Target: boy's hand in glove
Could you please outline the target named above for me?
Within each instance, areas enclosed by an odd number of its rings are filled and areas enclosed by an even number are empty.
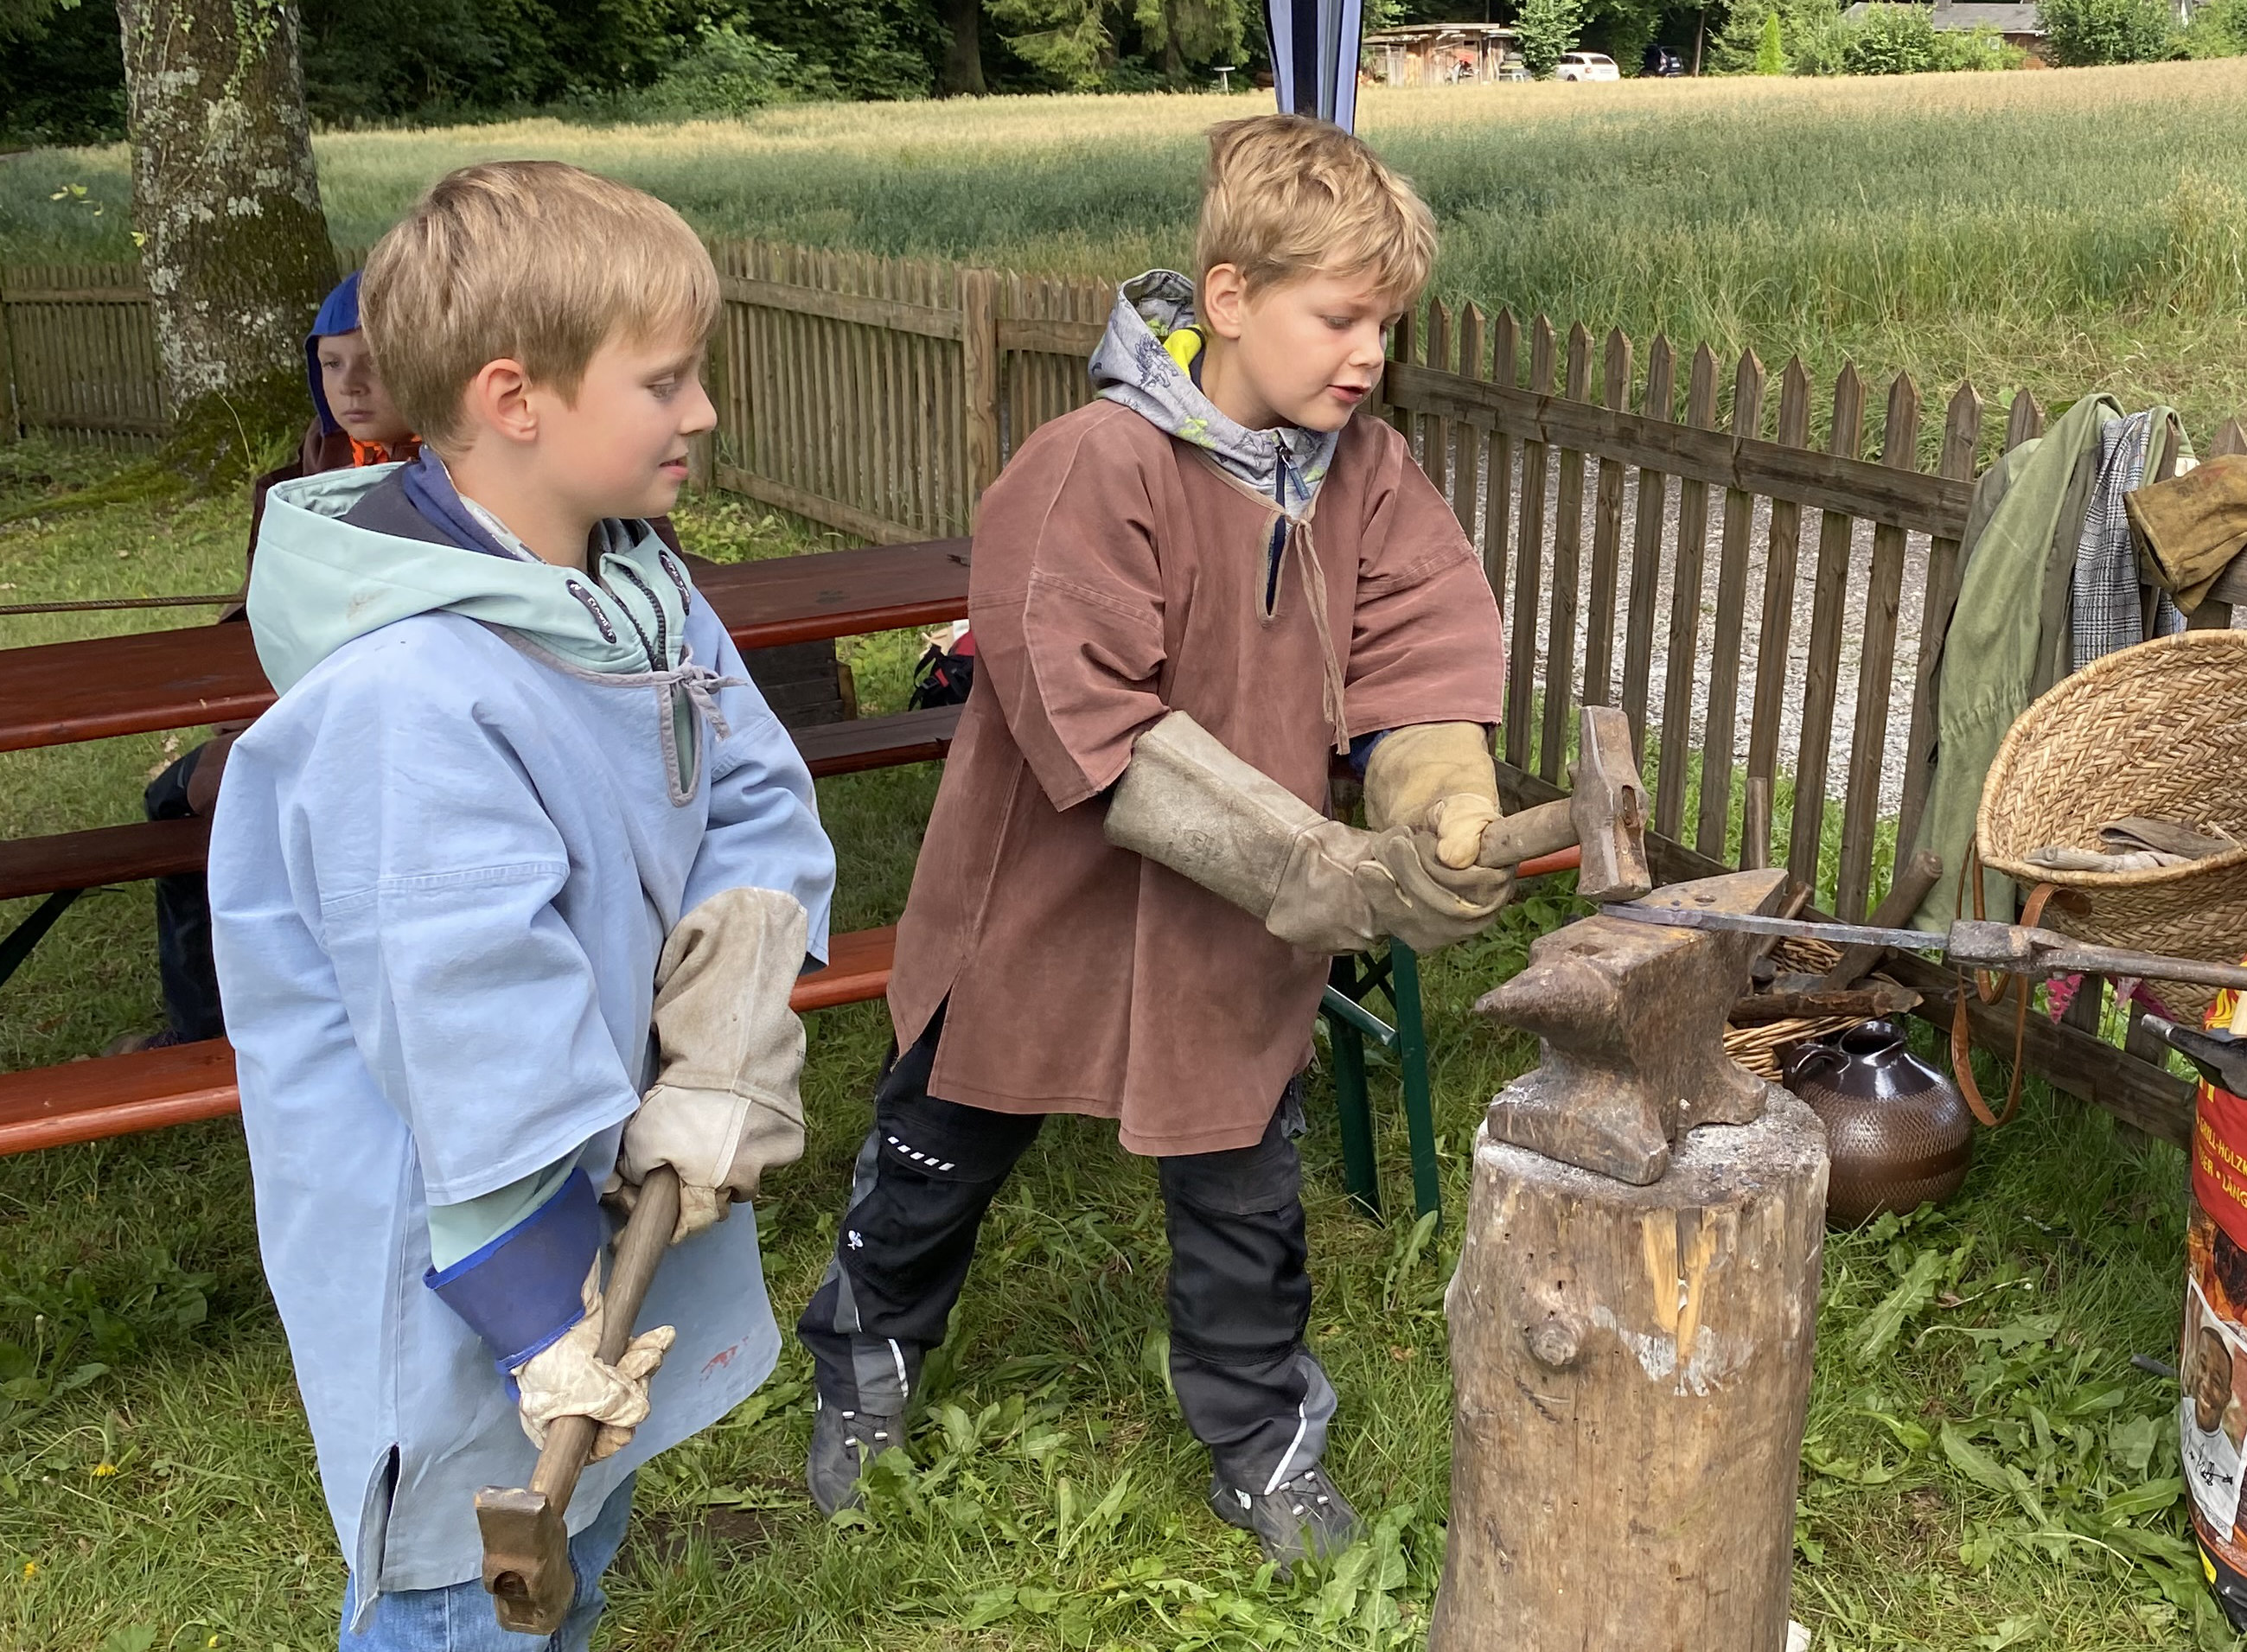
[[[1383,911],[1387,931],[1418,952],[1427,952],[1469,939],[1485,931],[1512,896],[1515,878],[1511,869],[1470,866],[1454,870],[1441,862],[1438,837],[1424,831],[1408,836],[1394,828],[1376,835],[1377,860],[1394,881],[1396,891]]]
[[[1109,843],[1153,860],[1258,917],[1270,934],[1305,950],[1330,952],[1365,951],[1384,935],[1396,935],[1417,950],[1431,950],[1465,939],[1488,924],[1511,889],[1511,874],[1472,867],[1432,871],[1438,843],[1432,826],[1416,836],[1400,823],[1371,833],[1331,820],[1226,749],[1184,712],[1173,712],[1137,738],[1131,760],[1110,802],[1103,828]]]
[[[1433,837],[1434,852],[1427,870],[1442,882],[1445,872],[1475,869],[1484,830],[1500,816],[1496,775],[1486,730],[1479,724],[1451,722],[1410,725],[1390,731],[1376,742],[1365,767],[1364,790],[1367,825],[1377,832],[1392,826]]]
[[[590,1459],[598,1461],[621,1450],[649,1413],[648,1384],[676,1337],[675,1327],[662,1326],[636,1336],[614,1366],[602,1362],[596,1355],[604,1319],[598,1259],[582,1287],[585,1315],[560,1337],[512,1370],[519,1390],[519,1416],[525,1433],[536,1446],[544,1447],[547,1426],[560,1416],[589,1416],[600,1424]]]
[[[657,1165],[672,1164],[680,1178],[680,1214],[672,1241],[677,1243],[723,1220],[731,1200],[752,1197],[764,1171],[796,1161],[805,1142],[799,1082],[805,1049],[805,1030],[789,1007],[789,994],[804,959],[809,919],[803,907],[787,893],[738,887],[712,897],[682,918],[669,937],[659,964],[653,1021],[659,1055],[657,1080],[625,1127],[617,1171],[626,1184],[618,1194],[628,1209],[639,1182]]]

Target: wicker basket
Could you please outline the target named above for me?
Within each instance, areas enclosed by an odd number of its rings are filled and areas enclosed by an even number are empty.
[[[2030,852],[2052,843],[2098,850],[2100,828],[2126,816],[2163,818],[2224,831],[2247,845],[2247,632],[2203,630],[2110,653],[2059,683],[2018,717],[2000,747],[1985,782],[1977,816],[1977,841],[1984,864],[2028,887],[2048,882],[2086,898],[2089,910],[2079,915],[2050,906],[2045,924],[2093,944],[2236,963],[2247,950],[2247,846],[2184,865],[2125,872],[2059,871],[2029,864]],[[2212,996],[2210,989],[2158,981],[2154,988],[2179,1015],[2196,1021]]]
[[[1795,1046],[1856,1025],[1863,1017],[1846,1015],[1794,1019],[1725,1028],[1724,1044],[1727,1054],[1754,1075],[1772,1082],[1780,1082],[1782,1060]],[[1808,937],[1793,937],[1780,940],[1772,952],[1773,961],[1783,970],[1820,974],[1834,967],[1841,957],[1840,948]]]

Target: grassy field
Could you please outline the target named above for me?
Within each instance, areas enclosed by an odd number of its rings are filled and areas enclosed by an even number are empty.
[[[2169,399],[2203,440],[2247,397],[2247,59],[2102,70],[1863,79],[1683,80],[1369,92],[1363,130],[1426,192],[1445,229],[1437,287],[1445,294],[1649,336],[1656,329],[1728,352],[1752,345],[1772,365],[1798,352],[1827,377],[1843,357],[1944,387],[1970,374],[1990,393],[2026,383],[2049,401],[2109,387],[2130,403]],[[318,140],[324,195],[338,242],[365,243],[434,176],[476,158],[539,155],[569,159],[650,188],[708,233],[987,260],[1005,267],[1120,274],[1186,256],[1204,126],[1267,106],[1260,94],[780,107],[748,122],[594,129],[543,122],[427,132],[333,134]],[[0,248],[10,261],[130,256],[126,156],[118,149],[35,152],[0,160]]]
[[[660,1459],[643,1479],[639,1519],[616,1573],[604,1649],[891,1649],[1405,1648],[1421,1640],[1442,1557],[1450,1403],[1441,1300],[1458,1232],[1359,1217],[1341,1198],[1330,1092],[1315,1075],[1307,1166],[1317,1295],[1313,1334],[1343,1399],[1332,1464],[1376,1533],[1336,1569],[1281,1584],[1199,1506],[1206,1472],[1160,1377],[1164,1241],[1151,1171],[1089,1122],[1048,1130],[994,1212],[951,1345],[932,1365],[928,1410],[863,1523],[823,1524],[800,1491],[809,1362],[792,1344],[774,1382],[720,1427]],[[1985,1140],[1964,1197],[1944,1212],[1829,1240],[1811,1424],[1798,1512],[1795,1609],[1826,1652],[1887,1649],[2223,1647],[2182,1539],[2172,1386],[2132,1369],[2132,1353],[2172,1356],[2182,1257],[2182,1156],[2125,1142],[2102,1116],[2035,1096],[2024,1120]],[[340,1575],[281,1332],[259,1273],[241,1135],[229,1121],[0,1162],[0,1646],[25,1652],[303,1652],[331,1644]],[[0,526],[0,600],[225,588],[239,565],[239,508],[222,501],[110,509]],[[146,885],[82,902],[0,997],[0,1068],[69,1059],[157,1014]],[[822,1268],[885,1035],[878,1008],[818,1016],[806,1082],[811,1148],[760,1210],[774,1299],[789,1317]],[[1529,938],[1567,912],[1552,895],[1514,908],[1500,932],[1428,962],[1426,986],[1447,1210],[1462,1214],[1471,1138],[1484,1102],[1534,1051],[1472,1015],[1472,999],[1520,966]],[[912,768],[823,784],[822,807],[842,855],[839,926],[888,921],[899,908],[935,775]],[[11,836],[126,820],[168,742],[153,736],[0,758],[0,833]],[[681,513],[690,543],[727,558],[802,549],[801,533],[757,512],[717,504]],[[0,510],[101,474],[104,463],[32,444],[0,447]],[[869,709],[900,703],[911,638],[850,645]],[[164,616],[0,619],[0,647],[163,623]],[[1376,1074],[1389,1198],[1410,1209],[1391,1074]]]

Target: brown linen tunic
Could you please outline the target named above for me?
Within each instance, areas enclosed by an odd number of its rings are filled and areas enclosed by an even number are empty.
[[[1299,542],[1287,549],[1272,612],[1263,606],[1275,505],[1136,413],[1103,400],[1044,425],[985,495],[973,545],[969,605],[979,662],[902,918],[888,1001],[898,1041],[910,1044],[949,1000],[929,1091],[952,1102],[1009,1113],[1078,1112],[1117,1118],[1127,1150],[1165,1157],[1248,1146],[1261,1136],[1287,1078],[1305,1066],[1328,960],[1272,938],[1256,918],[1160,865],[1105,842],[1100,795],[1123,774],[1136,736],[1172,709],[1187,712],[1229,749],[1317,808],[1325,807],[1335,731],[1322,706],[1325,665]],[[1499,721],[1506,679],[1499,609],[1452,513],[1389,426],[1362,417],[1347,427],[1306,521],[1323,580],[1349,736],[1423,721]]]

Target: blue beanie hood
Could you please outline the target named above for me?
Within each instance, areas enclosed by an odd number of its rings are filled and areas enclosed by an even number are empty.
[[[354,270],[333,289],[322,304],[304,345],[309,391],[324,434],[334,434],[341,429],[326,399],[318,360],[318,348],[321,338],[359,331],[361,325],[359,300],[360,272]]]

